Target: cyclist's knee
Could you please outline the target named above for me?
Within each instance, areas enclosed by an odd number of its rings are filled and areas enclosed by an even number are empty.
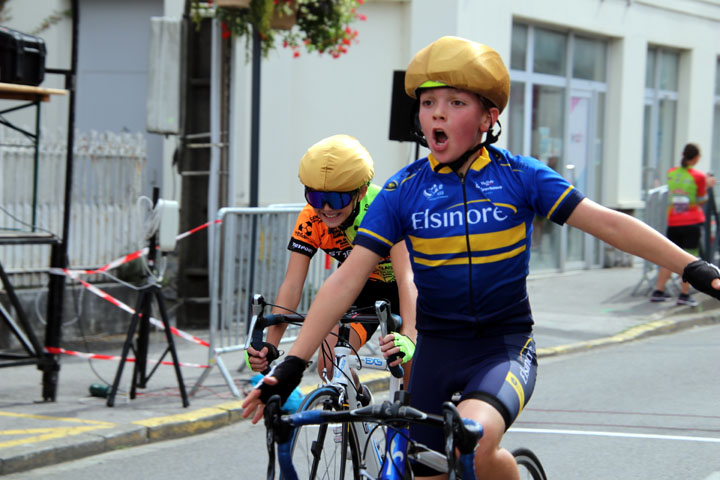
[[[515,480],[519,479],[519,472],[513,455],[507,450],[503,448],[497,448],[492,452],[485,452],[488,454],[480,457],[477,452],[475,458],[475,468],[477,478],[491,479]]]
[[[478,450],[477,455],[484,456],[493,455],[498,448],[505,431],[505,422],[501,414],[490,404],[480,400],[474,399],[469,399],[461,402],[458,406],[458,410],[461,416],[465,418],[469,418],[481,424],[483,428],[483,435],[478,444]]]

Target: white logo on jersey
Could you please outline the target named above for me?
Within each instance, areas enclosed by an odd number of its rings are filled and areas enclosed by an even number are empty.
[[[502,190],[503,187],[500,185],[495,185],[495,180],[484,180],[479,183],[475,182],[475,187],[479,190],[484,193],[489,191],[498,190]]]
[[[492,221],[501,222],[509,218],[499,207],[493,206],[489,206],[480,209],[469,207],[466,215],[464,215],[462,210],[438,212],[432,212],[428,209],[418,212],[412,213],[412,220],[413,228],[417,230],[424,229],[431,229],[444,228],[456,226],[463,226],[465,221],[470,225]]]
[[[442,184],[434,184],[428,188],[423,191],[423,195],[429,200],[433,200],[446,197],[444,193]]]

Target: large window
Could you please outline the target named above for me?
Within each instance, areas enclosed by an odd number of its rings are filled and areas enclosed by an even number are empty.
[[[679,62],[679,52],[657,47],[650,46],[647,53],[645,85],[645,102],[643,152],[643,168],[644,172],[642,182],[643,195],[646,195],[647,190],[664,184],[666,171],[673,165],[673,161],[678,155],[675,146],[675,130],[677,110]]]
[[[590,197],[599,200],[603,149],[603,128],[605,105],[607,58],[607,43],[604,39],[517,23],[513,27],[511,59],[511,92],[508,113],[508,146],[514,153],[533,156],[557,171]],[[533,226],[531,270],[574,268],[571,265],[586,266],[601,262],[599,245],[577,230],[560,228],[543,218],[537,217]]]
[[[714,99],[713,135],[712,139],[711,162],[711,171],[716,177],[720,177],[720,58],[718,58],[716,65]],[[720,188],[714,189],[720,191]]]

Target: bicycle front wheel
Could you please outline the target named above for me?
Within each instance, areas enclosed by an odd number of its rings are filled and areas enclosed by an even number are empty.
[[[525,448],[520,448],[512,452],[518,465],[521,480],[546,480],[547,478],[543,468],[538,458],[531,450]]]
[[[293,463],[300,479],[359,480],[359,449],[353,423],[331,423],[318,425],[308,425],[297,428],[294,434],[291,447]],[[341,410],[338,391],[330,387],[322,387],[307,395],[300,407],[299,411],[317,410]]]

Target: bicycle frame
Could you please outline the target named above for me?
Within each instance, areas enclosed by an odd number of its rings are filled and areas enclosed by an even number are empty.
[[[434,462],[430,465],[441,471],[449,472],[449,480],[455,480],[455,436],[461,434],[456,428],[456,422],[459,418],[464,426],[463,435],[470,435],[475,443],[482,433],[482,427],[472,420],[460,419],[454,406],[449,406],[442,417],[425,414],[417,410],[402,405],[401,401],[352,410],[342,411],[305,411],[281,416],[280,423],[286,428],[337,422],[378,421],[391,420],[393,424],[388,426],[386,433],[386,449],[385,462],[377,478],[367,473],[367,469],[361,469],[360,476],[367,480],[404,480],[406,458],[408,454],[409,422],[426,423],[443,427],[446,439],[446,455],[420,446],[421,453],[430,453],[436,458],[443,457],[444,466]],[[298,478],[293,466],[289,446],[291,441],[277,444],[279,463],[283,480],[293,480]],[[463,467],[463,480],[476,480],[474,469],[474,448],[466,449],[461,454],[459,460]],[[272,398],[268,404],[269,415],[277,415],[278,409],[270,406]],[[273,433],[268,429],[269,438],[274,441]],[[270,420],[265,425],[275,425],[274,421]],[[414,457],[423,463],[421,455]],[[403,416],[403,408],[410,414]]]
[[[334,349],[335,356],[332,381],[328,381],[326,376],[324,387],[333,387],[338,389],[341,403],[351,406],[358,405],[356,386],[352,385],[351,369],[359,370],[366,368],[373,370],[388,371],[388,363],[386,359],[369,356],[356,355],[350,347],[340,339]],[[367,472],[380,472],[383,467],[383,454],[378,447],[378,443],[372,437],[372,430],[363,422],[353,422],[357,425],[355,429],[358,444],[366,455],[362,455],[364,468],[361,468],[361,475],[371,479]],[[391,375],[389,389],[392,394],[400,390],[401,380]],[[404,446],[394,448],[389,458],[394,458],[398,453],[404,457]],[[343,334],[339,334],[339,338],[343,339]],[[370,447],[367,453],[365,446]],[[343,325],[341,329],[350,327]],[[386,445],[386,450],[392,446]]]

